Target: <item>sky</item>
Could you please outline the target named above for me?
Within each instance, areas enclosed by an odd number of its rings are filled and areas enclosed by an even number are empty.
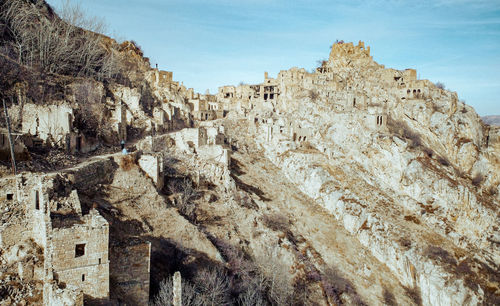
[[[371,54],[376,62],[390,68],[401,69],[416,68],[419,78],[444,83],[447,89],[454,91],[481,115],[500,115],[500,0],[412,0],[375,0],[371,1],[349,0],[345,1],[329,0],[240,0],[86,0],[82,1],[72,0],[72,4],[77,2],[88,15],[103,18],[108,26],[108,34],[119,40],[133,40],[140,45],[154,68],[156,63],[161,70],[173,71],[174,79],[202,93],[209,89],[211,93],[216,93],[219,86],[233,84],[262,82],[265,70],[274,78],[279,71],[296,66],[308,69],[315,67],[318,60],[328,58],[330,45],[337,39],[356,43],[360,40],[371,47]],[[57,9],[61,4],[61,0],[51,0],[47,2]]]

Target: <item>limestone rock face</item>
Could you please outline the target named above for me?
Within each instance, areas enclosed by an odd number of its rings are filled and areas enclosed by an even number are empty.
[[[498,303],[500,295],[500,281],[494,272],[500,267],[499,230],[500,215],[498,130],[483,123],[473,108],[459,101],[456,93],[447,91],[426,80],[418,80],[414,69],[401,70],[387,69],[373,60],[364,44],[340,43],[333,44],[329,59],[312,74],[304,72],[303,77],[312,79],[306,86],[300,77],[285,79],[286,75],[298,73],[296,67],[278,74],[281,94],[276,102],[274,112],[258,107],[250,111],[248,126],[249,135],[264,149],[266,156],[304,193],[328,210],[335,219],[379,260],[389,267],[403,285],[419,291],[423,304],[434,305]]]

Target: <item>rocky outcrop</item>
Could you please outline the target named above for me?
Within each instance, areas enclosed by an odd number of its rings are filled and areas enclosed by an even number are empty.
[[[325,95],[329,87],[315,86],[316,94],[307,94],[308,89],[297,89],[289,94],[280,96],[277,113],[254,110],[252,116],[259,119],[247,121],[250,133],[265,150],[267,157],[303,192],[319,203],[377,258],[388,266],[404,285],[418,291],[424,304],[432,305],[498,303],[500,284],[495,272],[500,265],[500,252],[498,248],[499,197],[500,169],[496,149],[492,149],[496,141],[495,130],[484,125],[472,108],[459,101],[456,93],[446,91],[425,80],[417,80],[414,70],[399,71],[388,69],[374,62],[362,43],[357,46],[339,43],[333,45],[330,57],[316,73],[332,73],[331,79],[338,84],[334,95]]]

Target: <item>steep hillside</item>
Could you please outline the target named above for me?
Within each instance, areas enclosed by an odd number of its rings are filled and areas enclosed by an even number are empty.
[[[458,101],[456,94],[443,90],[426,80],[416,80],[413,70],[399,71],[387,69],[373,61],[364,45],[334,44],[329,60],[319,70],[328,76],[331,72],[335,83],[329,86],[315,86],[307,83],[307,72],[297,81],[286,79],[286,75],[297,70],[281,72],[279,77],[285,89],[273,107],[275,111],[252,111],[247,121],[241,121],[227,131],[241,130],[250,132],[238,136],[253,138],[279,170],[304,193],[332,214],[332,219],[338,220],[350,234],[390,269],[403,285],[417,290],[424,304],[496,304],[499,300],[499,281],[497,272],[500,264],[499,239],[499,151],[494,132],[484,125],[472,108]]]
[[[500,128],[483,120],[454,94],[427,80],[419,80],[415,69],[390,70],[374,61],[364,43],[334,42],[329,57],[313,73],[297,67],[282,71],[273,79],[266,72],[263,83],[220,87],[218,95],[198,94],[173,80],[172,72],[155,70],[135,42],[120,43],[86,28],[66,15],[61,18],[43,1],[1,1],[0,51],[1,97],[6,99],[12,133],[1,130],[0,223],[0,304],[88,305],[103,304],[171,305],[174,287],[171,274],[180,270],[183,305],[499,305],[500,297]],[[52,50],[65,46],[62,53],[46,54],[44,48]],[[39,39],[50,33],[54,39],[49,43]]]

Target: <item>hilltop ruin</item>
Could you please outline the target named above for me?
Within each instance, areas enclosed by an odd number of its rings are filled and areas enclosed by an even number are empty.
[[[142,52],[133,42],[118,43],[103,36],[105,48],[120,59],[126,69],[107,79],[53,74],[46,76],[52,91],[40,100],[30,91],[31,81],[22,75],[5,90],[19,175],[10,172],[10,145],[6,127],[1,129],[0,157],[3,162],[0,183],[0,304],[81,305],[85,304],[128,303],[143,305],[156,301],[170,275],[180,270],[187,282],[182,285],[191,298],[213,303],[272,304],[389,304],[464,305],[497,304],[500,299],[499,205],[500,201],[500,128],[484,124],[472,108],[460,101],[456,93],[445,90],[428,80],[418,79],[416,69],[395,70],[376,63],[364,43],[334,42],[328,59],[313,71],[295,67],[279,72],[274,79],[266,71],[262,83],[220,86],[216,95],[198,93],[173,79],[173,73],[152,68]],[[33,68],[2,56],[0,60],[35,74]],[[213,283],[219,281],[221,290],[215,298]],[[125,152],[119,145],[123,139]]]

